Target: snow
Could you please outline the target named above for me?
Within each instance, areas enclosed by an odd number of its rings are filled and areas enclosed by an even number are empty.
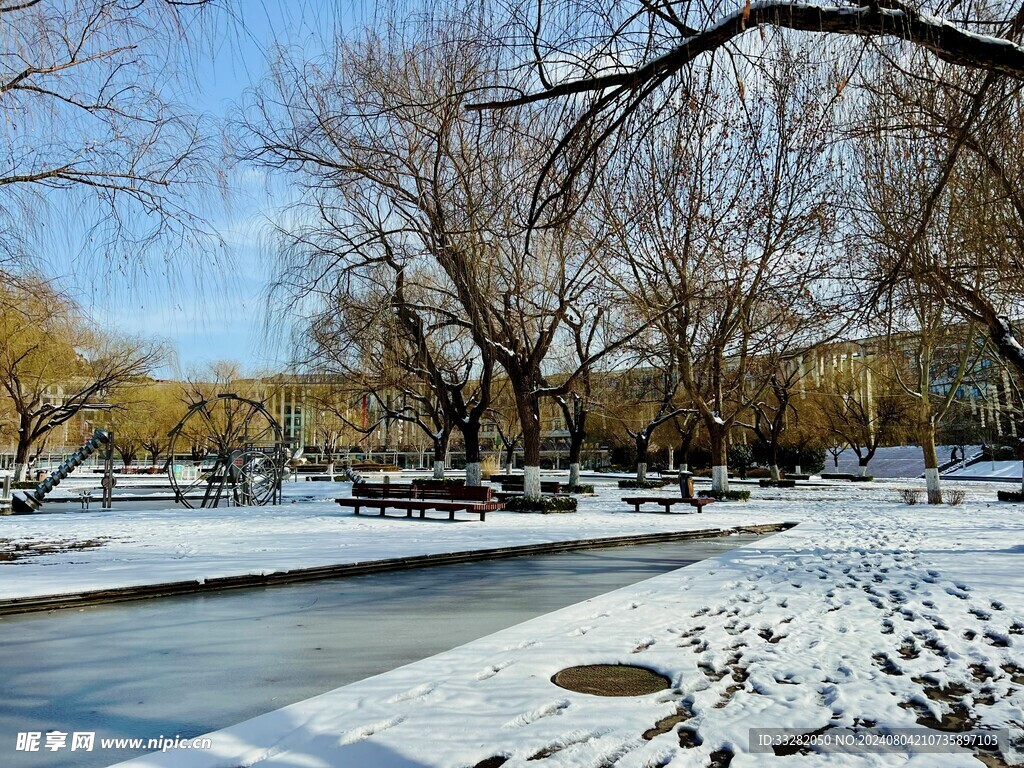
[[[730,768],[766,765],[979,766],[970,754],[807,754],[778,759],[750,752],[748,728],[789,727],[804,731],[860,725],[867,719],[888,728],[906,727],[959,710],[981,726],[1011,729],[1010,765],[1024,760],[1024,578],[1024,525],[1019,506],[993,502],[997,484],[964,483],[968,498],[962,507],[901,504],[895,491],[920,480],[808,489],[756,489],[749,504],[714,504],[703,515],[615,514],[617,489],[606,488],[573,516],[495,516],[495,523],[435,524],[350,519],[310,502],[277,510],[277,516],[257,514],[243,531],[240,513],[212,517],[208,525],[190,512],[181,523],[190,532],[205,531],[225,550],[235,535],[251,546],[252,530],[274,530],[301,522],[306,546],[319,551],[329,523],[342,531],[331,539],[337,555],[365,558],[444,544],[465,547],[493,536],[516,540],[581,534],[590,537],[626,528],[737,520],[800,520],[799,526],[700,563],[603,595],[431,657],[210,734],[214,748],[142,756],[123,765],[135,768],[207,768],[235,766],[437,766],[469,768],[492,756],[506,756],[508,768],[544,763],[553,766],[706,766],[716,750],[735,754]],[[604,698],[558,689],[550,678],[566,666],[597,663],[640,663],[670,678],[672,689],[634,698]],[[126,514],[115,513],[125,534],[143,536],[150,520],[131,526]],[[101,521],[100,516],[50,516],[54,522]],[[654,726],[680,711],[686,722]],[[50,566],[74,574],[68,563]]]
[[[964,478],[1000,478],[1021,480],[1022,464],[1021,460],[1013,460],[1011,461],[981,461],[964,468],[955,470],[945,475],[951,479]]]
[[[0,599],[77,593],[83,591],[172,582],[207,580],[223,576],[258,575],[333,564],[591,538],[732,527],[785,520],[785,516],[765,518],[764,514],[744,505],[723,505],[717,514],[657,515],[627,513],[616,487],[601,498],[581,498],[579,513],[549,516],[491,512],[483,524],[474,518],[451,523],[446,520],[411,520],[401,517],[354,516],[333,502],[334,498],[351,496],[351,483],[303,481],[285,484],[285,504],[279,507],[135,510],[125,503],[103,511],[96,502],[87,512],[74,503],[49,505],[61,513],[0,518],[0,539],[19,544],[62,541],[103,541],[102,547],[74,550],[74,557],[59,553],[0,563]]]
[[[747,754],[747,728],[853,726],[858,717],[894,727],[913,727],[921,713],[900,703],[929,709],[939,717],[946,705],[928,697],[926,678],[967,689],[960,699],[980,724],[1002,726],[1021,721],[1024,693],[1003,666],[1024,662],[1017,617],[1024,615],[1024,586],[1018,572],[1024,561],[1024,524],[1006,515],[1012,508],[974,500],[964,509],[908,507],[895,503],[891,487],[779,494],[778,500],[750,504],[774,512],[787,506],[806,520],[797,528],[704,562],[553,613],[448,652],[212,734],[213,752],[154,756],[132,761],[131,766],[284,765],[422,765],[471,766],[493,755],[508,755],[508,766],[524,765],[542,751],[551,765],[706,765],[713,750],[737,752],[731,766],[760,766],[771,757]],[[670,677],[675,690],[635,699],[606,699],[563,691],[548,681],[555,672],[573,664],[639,662]],[[697,731],[699,746],[686,749],[672,731],[646,740],[642,735],[682,703],[693,714],[683,727]],[[971,756],[929,754],[912,759],[902,754],[862,756],[857,765],[979,765]],[[848,764],[838,755],[798,760],[802,764]]]
[[[877,478],[909,478],[922,476],[925,469],[922,449],[918,446],[894,446],[879,448],[869,464],[868,473]],[[831,454],[826,457],[825,472],[836,472],[859,474],[858,458],[852,449],[846,448],[839,456],[839,466],[836,470]],[[937,446],[936,450],[941,464],[949,458],[954,446]],[[980,451],[980,447],[970,446],[966,449],[969,457]],[[958,454],[960,448],[956,447]]]

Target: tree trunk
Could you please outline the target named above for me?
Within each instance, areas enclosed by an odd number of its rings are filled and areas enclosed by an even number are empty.
[[[539,413],[539,400],[534,392],[535,388],[527,381],[517,381],[514,387],[517,411],[521,425],[524,459],[524,499],[529,500],[541,500],[540,471],[541,431]]]
[[[868,477],[868,467],[870,459],[867,455],[862,457],[858,457],[858,477]]]
[[[778,464],[774,463],[770,465],[770,479],[773,481],[778,481],[781,479],[781,475],[780,470]]]
[[[470,421],[460,424],[459,429],[462,435],[465,448],[466,468],[466,486],[478,486],[482,484],[482,461],[479,434],[479,422]]]
[[[515,444],[513,443],[506,447],[505,470],[506,474],[511,474],[514,469],[514,462]]]
[[[709,436],[711,445],[712,463],[712,490],[719,492],[728,492],[729,488],[727,451],[728,451],[726,432],[716,421],[713,426],[709,425]]]
[[[646,476],[648,463],[649,438],[642,432],[635,437],[636,451],[636,464],[637,482],[643,482],[646,480]]]
[[[585,436],[585,432],[583,428],[583,416],[580,416],[577,421],[577,427],[570,435],[569,454],[568,458],[569,462],[569,485],[573,487],[580,485],[580,462]]]
[[[448,445],[448,434],[443,434],[440,440],[434,440],[433,457],[433,479],[444,479],[445,463]]]
[[[930,421],[920,428],[919,438],[924,456],[925,464],[925,473],[927,496],[928,504],[942,504],[942,497],[935,440],[935,427]]]
[[[14,482],[20,482],[24,481],[28,462],[28,455],[30,447],[30,443],[24,442],[19,439],[16,450],[14,469]],[[21,434],[25,434],[22,430]]]

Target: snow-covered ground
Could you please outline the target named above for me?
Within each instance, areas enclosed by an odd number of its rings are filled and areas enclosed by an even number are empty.
[[[1013,479],[1020,480],[1022,472],[1022,462],[1017,459],[1012,461],[981,461],[964,468],[953,471],[946,475],[952,479],[969,477],[970,478],[996,478],[1012,480]]]
[[[964,724],[1011,729],[1007,765],[1024,763],[1024,523],[1019,506],[994,502],[996,484],[963,484],[969,499],[963,507],[906,506],[897,500],[896,488],[921,484],[920,480],[786,491],[756,489],[750,504],[714,505],[704,514],[681,517],[616,512],[617,488],[585,501],[581,513],[563,516],[495,516],[484,524],[354,519],[327,504],[310,503],[252,513],[243,526],[239,511],[185,513],[175,534],[172,517],[104,512],[142,560],[126,570],[162,567],[162,558],[201,531],[207,535],[200,550],[180,556],[209,568],[233,552],[262,542],[267,560],[294,561],[304,551],[363,559],[448,545],[467,548],[485,540],[617,534],[631,526],[649,531],[691,522],[800,520],[799,526],[720,556],[541,617],[436,656],[210,734],[212,750],[175,750],[130,761],[132,768],[386,766],[645,766],[879,765],[890,766],[981,766],[970,754],[800,754],[782,757],[750,753],[749,728],[787,727],[809,732],[869,724],[890,728]],[[673,688],[639,698],[604,698],[562,690],[550,678],[566,666],[594,663],[637,663],[667,675]],[[12,526],[44,525],[46,536],[66,525],[102,525],[102,516],[80,515],[0,520],[0,533]],[[77,573],[67,561],[109,549],[110,544],[41,567],[26,561],[3,567],[1,584],[20,571]],[[117,572],[118,560],[87,572]]]
[[[924,460],[922,450],[919,446],[892,446],[879,448],[869,466],[869,473],[877,478],[914,478],[924,476]],[[859,473],[858,459],[852,449],[846,449],[839,456],[838,470],[831,456],[827,456],[825,472]],[[936,450],[940,465],[949,459],[954,446],[938,446]],[[980,446],[967,447],[967,456],[972,456],[980,452]]]
[[[326,565],[560,541],[784,522],[787,518],[785,509],[736,504],[712,504],[701,514],[636,514],[619,500],[624,492],[606,485],[600,497],[580,498],[580,511],[574,514],[539,515],[498,512],[488,514],[485,523],[466,516],[460,521],[407,519],[402,517],[353,516],[350,509],[342,509],[331,499],[350,495],[351,484],[301,481],[285,484],[285,504],[279,507],[136,510],[128,503],[118,503],[113,510],[79,510],[74,504],[50,505],[61,513],[0,517],[0,599],[75,593],[84,591],[252,574],[258,575]],[[3,551],[56,550],[4,562]]]

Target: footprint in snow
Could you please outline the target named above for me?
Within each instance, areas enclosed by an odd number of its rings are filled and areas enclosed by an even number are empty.
[[[570,702],[565,699],[555,701],[533,710],[521,714],[504,724],[504,728],[515,728],[527,726],[541,719],[559,714],[570,706]]]
[[[517,644],[508,646],[502,650],[507,651],[522,650],[538,645],[538,641],[534,640],[525,640]]]
[[[978,619],[982,621],[989,621],[991,618],[991,613],[985,611],[976,607],[972,608],[967,611]]]
[[[399,724],[405,720],[405,716],[399,716],[394,718],[365,725],[345,732],[338,740],[338,746],[344,746],[354,744],[364,740],[375,734],[389,729]]]
[[[584,627],[579,627],[568,633],[567,636],[571,637],[575,637],[582,636],[588,633],[593,627],[587,626],[582,626]]]
[[[512,665],[513,662],[509,661],[505,661],[497,664],[489,666],[475,674],[475,679],[478,681],[483,681],[492,678],[504,669]]]
[[[427,683],[415,687],[407,691],[394,695],[386,700],[386,703],[392,704],[424,698],[436,689],[437,683]]]

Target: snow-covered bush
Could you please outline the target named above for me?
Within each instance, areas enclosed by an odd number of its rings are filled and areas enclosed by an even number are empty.
[[[902,488],[897,492],[901,500],[908,505],[914,505],[919,503],[923,496],[924,492],[922,489],[914,488]]]
[[[962,505],[966,497],[966,491],[959,489],[954,489],[943,492],[944,499],[949,505],[956,506]]]

